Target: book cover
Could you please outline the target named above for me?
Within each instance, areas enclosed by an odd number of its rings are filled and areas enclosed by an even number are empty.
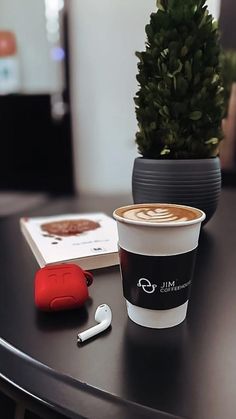
[[[20,223],[21,230],[32,250],[40,266],[40,267],[60,263],[76,263],[84,269],[94,269],[119,264],[118,251],[118,236],[116,222],[110,217],[103,213],[85,213],[83,214],[64,214],[60,215],[43,217],[21,218]]]

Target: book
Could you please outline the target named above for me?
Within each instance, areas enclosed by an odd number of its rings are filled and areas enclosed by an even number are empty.
[[[116,222],[110,217],[103,213],[82,213],[80,214],[65,214],[43,217],[33,217],[29,218],[25,217],[20,219],[20,228],[40,266],[41,267],[61,263],[73,263],[77,264],[84,269],[95,269],[119,264],[118,249],[118,236]]]

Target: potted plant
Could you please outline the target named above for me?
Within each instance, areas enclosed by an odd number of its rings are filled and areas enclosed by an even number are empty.
[[[138,150],[142,157],[136,158],[134,164],[132,182],[133,198],[135,203],[148,202],[156,202],[179,203],[194,206],[206,211],[208,221],[216,209],[221,187],[221,179],[220,162],[218,156],[219,143],[222,138],[221,125],[224,108],[224,97],[221,77],[219,32],[217,23],[210,14],[204,0],[190,0],[183,2],[176,0],[157,0],[158,10],[151,14],[150,22],[146,27],[147,40],[145,51],[135,53],[139,59],[137,80],[139,84],[139,90],[135,95],[136,113],[139,129],[136,135]]]

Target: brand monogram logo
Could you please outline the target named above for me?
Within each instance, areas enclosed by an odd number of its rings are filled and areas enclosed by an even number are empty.
[[[144,278],[140,278],[137,284],[137,287],[141,287],[144,292],[147,293],[151,294],[154,293],[157,286],[156,284],[151,284],[151,283],[148,279]]]

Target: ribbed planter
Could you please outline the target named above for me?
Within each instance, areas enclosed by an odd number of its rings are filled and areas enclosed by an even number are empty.
[[[221,176],[220,161],[218,157],[206,159],[178,160],[161,160],[140,158],[136,158],[134,163],[132,181],[132,190],[134,203],[153,203],[157,202],[182,204],[193,206],[202,210],[206,213],[206,219],[205,223],[212,217],[217,207],[221,189]]]

